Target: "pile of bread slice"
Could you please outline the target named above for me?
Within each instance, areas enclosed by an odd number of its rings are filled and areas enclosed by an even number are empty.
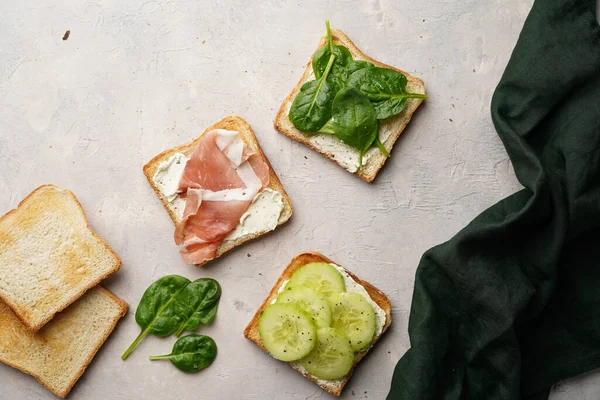
[[[60,398],[67,395],[127,310],[127,303],[97,284],[119,269],[122,262],[111,248],[91,230],[79,201],[72,192],[50,185],[44,185],[35,190],[21,202],[17,208],[9,212],[0,219],[0,361],[31,375]]]

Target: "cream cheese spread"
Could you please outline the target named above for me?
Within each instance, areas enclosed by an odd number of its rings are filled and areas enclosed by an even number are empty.
[[[267,232],[272,230],[276,227],[284,207],[283,202],[283,196],[278,192],[269,188],[266,188],[255,196],[247,210],[242,216],[239,223],[234,229],[225,239],[225,241],[234,241],[244,236]],[[185,207],[185,199],[181,198],[179,194],[179,182],[183,173],[188,157],[182,153],[178,152],[159,164],[158,168],[152,179],[158,189],[168,201],[168,207],[176,216],[178,220],[182,220]],[[230,190],[231,199],[236,199],[237,192],[234,190]]]

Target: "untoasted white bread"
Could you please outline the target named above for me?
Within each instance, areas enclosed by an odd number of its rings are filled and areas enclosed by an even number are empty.
[[[367,182],[373,181],[385,162],[387,158],[380,150],[374,147],[368,150],[365,156],[366,160],[361,171],[352,166],[348,165],[348,162],[338,158],[331,151],[331,144],[327,145],[321,141],[328,139],[328,135],[322,134],[307,136],[297,129],[290,120],[288,114],[292,103],[304,83],[313,79],[311,61],[309,61],[300,80],[281,105],[274,121],[274,127],[279,132],[310,147]],[[404,110],[396,115],[379,122],[379,134],[386,150],[391,154],[392,147],[412,117],[412,116],[424,99],[408,99]],[[422,80],[396,68],[377,61],[362,53],[350,39],[340,30],[332,28],[332,38],[335,44],[347,47],[355,60],[362,60],[370,62],[379,67],[394,69],[404,74],[407,79],[407,91],[413,93],[426,93]],[[359,152],[337,140],[334,146],[343,148],[357,160]],[[317,49],[327,44],[327,37],[322,37]],[[383,141],[382,132],[390,133],[388,137]]]
[[[269,188],[280,193],[283,198],[283,209],[278,221],[277,226],[281,225],[288,221],[292,214],[292,205],[289,197],[283,188],[279,179],[268,160],[264,154],[250,125],[243,118],[236,116],[229,116],[207,128],[199,137],[190,142],[165,151],[156,156],[144,166],[143,171],[148,181],[163,204],[175,226],[179,225],[180,219],[170,206],[167,198],[155,184],[153,178],[161,162],[168,160],[174,154],[179,152],[189,157],[196,147],[204,134],[215,129],[224,129],[241,132],[240,133],[245,143],[253,151],[259,154],[269,167],[270,172],[269,179]],[[269,232],[267,231],[242,236],[235,240],[230,241],[226,239],[217,249],[215,257],[216,259],[228,251],[248,241],[257,238]],[[196,265],[198,268],[206,263]]]
[[[124,316],[127,310],[127,304],[104,288],[98,286],[91,289],[77,301],[56,316],[40,330],[35,333],[28,330],[5,303],[0,301],[0,361],[31,375],[56,395],[62,398],[66,396],[83,373],[97,352],[115,327],[118,320]]]
[[[80,297],[89,289],[120,268],[121,261],[108,245],[91,230],[80,204],[71,191],[61,189],[53,185],[45,185],[36,189],[20,203],[17,209],[11,211],[0,219],[0,298],[11,307],[14,312],[30,330],[37,331],[55,315]]]
[[[314,382],[330,393],[336,396],[340,395],[344,387],[352,375],[355,367],[359,362],[377,342],[390,325],[392,321],[391,314],[391,305],[386,295],[382,292],[367,282],[361,280],[349,271],[346,271],[354,281],[363,286],[373,301],[386,313],[386,320],[380,335],[374,338],[371,346],[355,355],[353,366],[349,373],[344,377],[338,380],[332,381],[324,381],[302,370],[292,363],[287,363],[293,368],[308,379]],[[262,343],[258,327],[258,322],[261,312],[273,302],[277,297],[280,287],[285,281],[290,279],[293,274],[296,270],[309,263],[316,262],[335,263],[322,254],[314,252],[306,252],[300,254],[295,257],[282,273],[269,294],[257,311],[252,319],[244,330],[244,336],[254,342],[266,352],[268,352]]]

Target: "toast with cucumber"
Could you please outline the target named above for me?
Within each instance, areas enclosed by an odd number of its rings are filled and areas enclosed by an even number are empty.
[[[419,105],[427,98],[422,80],[394,67],[381,63],[366,55],[340,30],[330,28],[327,21],[327,35],[321,39],[299,82],[282,103],[274,121],[274,126],[277,131],[315,150],[355,175],[368,182],[373,181],[387,159],[395,142],[406,127]]]
[[[307,252],[297,255],[285,269],[244,331],[244,335],[276,359],[285,362],[305,377],[335,396],[339,396],[358,363],[376,343],[391,324],[391,304],[384,293],[319,253]]]

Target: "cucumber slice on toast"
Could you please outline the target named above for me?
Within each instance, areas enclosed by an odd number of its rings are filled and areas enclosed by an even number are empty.
[[[318,328],[329,327],[331,323],[331,311],[329,303],[326,297],[315,291],[307,287],[301,286],[293,289],[285,290],[278,295],[277,302],[282,304],[289,303],[294,304],[299,307],[311,317]]]
[[[333,328],[322,328],[317,331],[317,343],[315,349],[308,355],[299,361],[300,365],[311,374],[321,379],[328,380],[334,380],[344,377],[351,370],[354,360],[354,353],[350,344],[349,338],[342,332]]]
[[[326,297],[343,292],[346,290],[343,276],[338,271],[336,268],[329,264],[320,262],[313,262],[305,265],[294,272],[285,289],[290,289],[304,286],[319,292]]]
[[[332,314],[332,327],[341,331],[347,335],[354,351],[360,351],[369,346],[373,339],[376,328],[376,319],[373,307],[358,293],[340,293],[329,298]]]
[[[315,325],[312,319],[300,308],[293,304],[278,304],[276,303],[269,306],[262,311],[258,323],[258,327],[261,340],[264,346],[274,358],[287,362],[300,359],[310,353],[315,346],[317,338]]]

